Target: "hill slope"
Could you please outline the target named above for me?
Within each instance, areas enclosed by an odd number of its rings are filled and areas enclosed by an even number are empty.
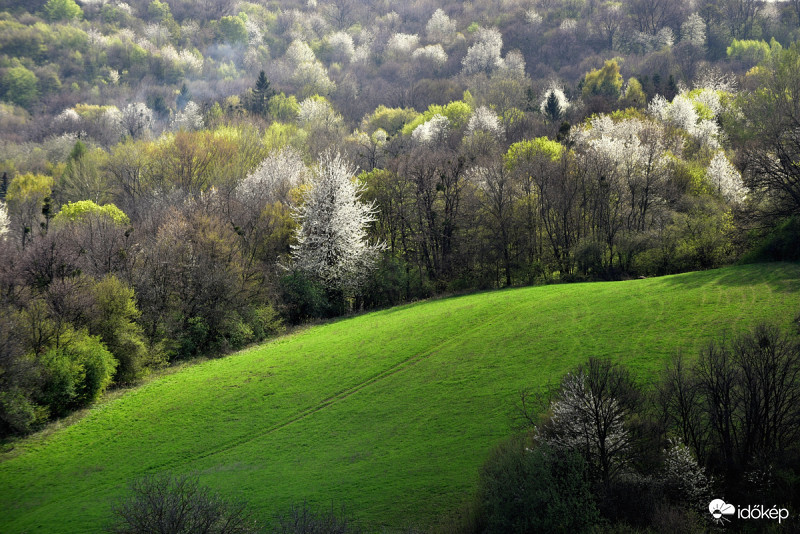
[[[460,503],[474,486],[478,468],[492,445],[509,433],[510,409],[521,389],[557,382],[564,372],[592,355],[609,357],[624,362],[646,381],[677,348],[690,354],[725,329],[737,331],[765,318],[786,325],[800,312],[800,266],[793,263],[745,266],[645,280],[523,288],[408,305],[308,329],[223,359],[207,362],[149,383],[93,410],[81,422],[42,439],[34,437],[19,444],[0,467],[0,532],[88,532],[101,530],[108,521],[111,501],[124,493],[128,481],[143,474],[168,470],[175,473],[198,472],[202,482],[231,497],[245,499],[262,517],[303,499],[322,504],[345,502],[351,512],[373,525],[425,524]]]

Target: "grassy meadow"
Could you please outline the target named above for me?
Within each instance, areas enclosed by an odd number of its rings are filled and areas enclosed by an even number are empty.
[[[800,264],[747,265],[645,280],[544,286],[491,292],[417,303],[307,328],[237,354],[185,368],[99,404],[75,425],[6,445],[0,462],[0,532],[96,532],[109,525],[111,503],[125,493],[129,481],[146,473],[198,473],[201,482],[232,498],[246,500],[259,517],[267,520],[274,511],[304,500],[324,506],[345,504],[350,513],[372,527],[428,526],[466,500],[476,485],[478,469],[492,446],[511,432],[513,406],[523,388],[544,388],[590,356],[608,357],[628,365],[641,381],[650,381],[677,349],[692,354],[722,332],[734,333],[765,319],[787,326],[800,312]]]

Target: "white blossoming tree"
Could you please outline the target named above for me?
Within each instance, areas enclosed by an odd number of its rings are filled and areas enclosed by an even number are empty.
[[[450,120],[446,117],[437,113],[429,120],[415,128],[412,132],[411,136],[414,141],[423,144],[430,144],[444,140],[448,135],[450,128]]]
[[[349,63],[352,59],[355,53],[355,48],[353,39],[350,35],[343,31],[339,31],[327,36],[326,39],[328,45],[331,49],[331,55],[333,60],[342,63]]]
[[[414,50],[412,57],[416,60],[422,62],[426,62],[437,68],[444,66],[448,57],[442,45],[438,43],[434,45],[428,45]]]
[[[125,135],[129,135],[133,138],[138,138],[148,136],[153,126],[155,119],[153,112],[143,102],[129,103],[121,112],[121,122]]]
[[[309,174],[300,154],[290,147],[285,147],[280,150],[272,153],[236,187],[235,197],[255,210],[261,210],[265,204],[278,201],[289,202],[289,193],[291,189],[307,181]]]
[[[626,368],[591,357],[587,363],[563,378],[558,396],[550,405],[551,416],[549,422],[536,428],[537,438],[556,448],[578,452],[587,460],[594,474],[604,482],[608,482],[626,464],[631,444],[631,435],[627,427],[627,420],[636,401],[636,388]]]
[[[430,42],[446,43],[453,38],[456,28],[456,23],[440,8],[435,11],[426,25],[426,34]]]
[[[374,204],[366,204],[359,199],[364,187],[353,179],[356,169],[352,167],[337,154],[325,153],[322,158],[310,181],[310,187],[304,195],[304,201],[294,214],[299,226],[295,235],[297,244],[292,247],[292,256],[295,266],[301,271],[322,282],[328,290],[340,291],[346,295],[351,294],[357,289],[376,261],[381,245],[368,243],[366,228],[374,219],[376,211]]]
[[[0,240],[4,239],[9,230],[10,222],[8,215],[7,209],[4,202],[0,201]]]
[[[707,177],[714,188],[723,198],[730,202],[742,202],[747,191],[744,185],[741,175],[738,171],[728,160],[724,153],[720,151],[715,154],[706,171]]]
[[[199,107],[195,102],[191,101],[187,103],[184,109],[178,112],[175,117],[172,127],[175,130],[181,130],[191,131],[203,129],[204,121]]]
[[[390,37],[386,45],[385,52],[387,57],[398,59],[404,59],[411,55],[418,46],[419,44],[419,38],[417,34],[396,33]]]
[[[670,446],[665,450],[663,479],[667,486],[667,490],[674,493],[675,497],[685,501],[696,509],[701,510],[706,507],[711,497],[711,486],[712,480],[707,476],[704,468],[700,466],[689,448],[679,440],[670,439]]]
[[[496,137],[501,137],[504,133],[504,128],[500,121],[499,117],[491,110],[484,106],[479,106],[473,113],[470,118],[467,128],[468,135],[474,135],[480,132],[486,132]]]
[[[477,33],[477,40],[468,50],[466,55],[462,61],[463,68],[462,72],[467,75],[483,72],[490,74],[502,67],[503,63],[501,52],[503,45],[502,35],[496,28],[480,28]]]
[[[702,47],[705,45],[706,37],[706,25],[704,20],[696,13],[691,13],[686,20],[681,26],[681,39],[686,42],[688,42],[697,47]]]

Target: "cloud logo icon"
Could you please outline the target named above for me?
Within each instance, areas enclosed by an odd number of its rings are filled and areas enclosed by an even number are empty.
[[[709,511],[712,515],[716,523],[721,524],[724,522],[730,522],[730,519],[723,516],[729,516],[735,513],[735,505],[725,503],[722,499],[713,499],[709,505]]]

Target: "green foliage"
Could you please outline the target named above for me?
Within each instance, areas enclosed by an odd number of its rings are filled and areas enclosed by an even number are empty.
[[[60,211],[53,219],[53,224],[63,224],[67,222],[75,222],[80,221],[90,216],[103,217],[107,217],[113,221],[118,225],[125,226],[130,224],[130,220],[126,214],[113,204],[108,204],[101,206],[90,200],[83,200],[66,204],[62,206]]]
[[[563,145],[557,141],[551,140],[546,137],[539,137],[535,139],[517,142],[511,145],[504,157],[506,166],[512,170],[526,162],[540,158],[556,162],[563,156],[565,149]]]
[[[294,124],[286,124],[275,120],[267,129],[264,134],[264,144],[268,151],[278,150],[283,147],[288,145],[296,148],[304,146],[308,133]]]
[[[134,290],[115,276],[109,275],[93,285],[92,291],[95,303],[94,312],[89,320],[89,331],[98,336],[118,361],[114,381],[119,384],[131,384],[142,376],[147,365],[158,366],[158,361],[148,360],[141,327],[136,322],[140,315],[136,305]]]
[[[620,100],[624,101],[625,105],[637,108],[641,108],[645,106],[647,102],[647,98],[640,82],[634,76],[628,79],[625,88],[624,93],[620,95]]]
[[[292,324],[297,324],[311,319],[325,317],[329,315],[330,304],[328,300],[324,289],[321,284],[317,283],[307,276],[299,272],[295,272],[281,278],[281,299],[284,304],[287,321]]]
[[[35,232],[39,226],[42,216],[42,209],[52,190],[53,180],[50,176],[28,173],[19,175],[12,179],[8,187],[6,199],[10,215],[23,230],[25,234]]]
[[[285,326],[278,312],[270,305],[266,305],[255,308],[252,312],[252,316],[249,321],[253,332],[254,340],[261,341],[270,337],[281,333],[285,331]]]
[[[419,113],[412,109],[406,108],[389,108],[381,104],[374,112],[365,119],[363,129],[371,133],[378,129],[382,129],[390,136],[396,135],[405,125],[413,121],[419,116]]]
[[[0,435],[6,436],[10,434],[25,434],[31,431],[40,423],[47,419],[47,415],[46,410],[34,404],[20,388],[16,387],[6,391],[0,391]]]
[[[87,406],[97,399],[111,382],[117,362],[97,336],[90,336],[84,332],[72,332],[63,336],[63,343],[57,348],[53,348],[40,357],[40,362],[44,370],[43,384],[39,401],[48,406],[53,416],[63,416],[73,410]]]
[[[247,29],[245,23],[247,19],[245,14],[241,14],[237,16],[223,16],[218,23],[218,34],[220,39],[225,42],[233,44],[246,44],[248,37]]]
[[[472,109],[466,102],[460,101],[453,101],[443,106],[435,104],[433,104],[422,114],[415,117],[412,121],[405,124],[402,129],[403,135],[410,135],[416,127],[427,122],[436,115],[442,115],[449,119],[452,128],[456,129],[466,125],[472,113]]]
[[[172,17],[169,4],[165,2],[161,2],[160,0],[154,0],[148,5],[147,12],[149,17],[156,21],[162,22],[171,19]]]
[[[619,97],[623,83],[623,79],[620,73],[620,68],[616,60],[607,60],[602,68],[591,71],[585,75],[582,92],[585,97],[595,95],[604,96],[615,99]]]
[[[44,7],[46,18],[51,21],[68,21],[82,18],[83,13],[81,8],[72,0],[48,0]]]
[[[299,114],[300,108],[296,98],[294,95],[287,96],[282,92],[269,99],[268,110],[270,115],[275,121],[286,122],[294,122],[297,118]]]
[[[499,533],[558,532],[562,533],[591,532],[599,520],[599,513],[592,494],[585,461],[579,454],[551,449],[541,445],[537,446],[521,438],[514,438],[497,447],[481,469],[478,485],[478,497],[486,525],[485,533]]]
[[[767,261],[800,261],[800,216],[795,216],[782,221],[755,245],[742,259],[741,263],[753,263]]]
[[[25,108],[29,109],[38,97],[38,80],[35,74],[22,65],[18,65],[8,69],[2,79],[4,92],[4,99]]]
[[[89,199],[98,203],[104,202],[111,198],[107,176],[102,170],[108,157],[106,151],[100,148],[88,149],[79,139],[72,150],[63,173],[58,182],[56,197],[59,203]]]
[[[771,54],[771,49],[769,44],[762,40],[742,40],[734,39],[729,47],[727,47],[727,56],[732,59],[736,59],[742,61],[753,64],[758,64],[770,58]]]

